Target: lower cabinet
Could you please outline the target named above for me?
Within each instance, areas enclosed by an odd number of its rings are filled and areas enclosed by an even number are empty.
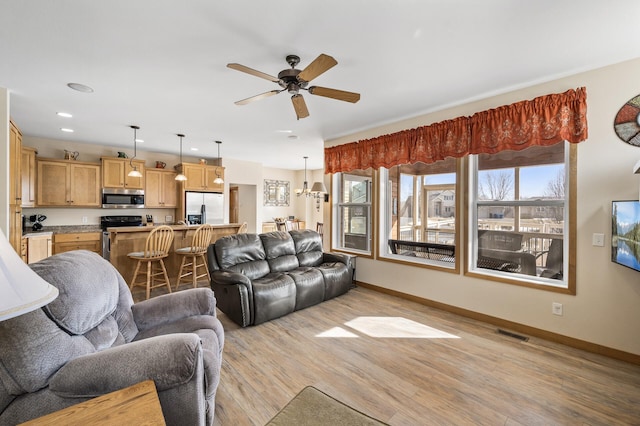
[[[29,264],[37,262],[52,255],[52,233],[46,233],[39,235],[30,235],[23,238],[23,260]]]
[[[86,250],[95,252],[102,255],[101,236],[101,232],[89,232],[87,233],[76,233],[54,234],[53,243],[53,254],[57,254],[75,250]]]

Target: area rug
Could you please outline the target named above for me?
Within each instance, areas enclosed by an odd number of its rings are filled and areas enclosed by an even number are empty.
[[[267,426],[309,426],[338,425],[343,426],[388,425],[356,410],[315,388],[311,386],[307,386],[300,392],[277,414],[267,424]]]

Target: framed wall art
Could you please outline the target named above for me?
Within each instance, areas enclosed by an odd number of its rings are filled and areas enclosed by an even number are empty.
[[[290,185],[289,181],[285,181],[265,179],[264,182],[264,206],[289,206],[290,200]]]

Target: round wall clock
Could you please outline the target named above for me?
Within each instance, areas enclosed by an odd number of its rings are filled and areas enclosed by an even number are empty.
[[[614,128],[617,135],[621,140],[631,145],[640,147],[640,95],[637,95],[622,106],[616,115],[614,122]]]

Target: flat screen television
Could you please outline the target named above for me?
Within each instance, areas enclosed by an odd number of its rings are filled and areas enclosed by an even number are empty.
[[[640,271],[640,201],[612,201],[612,245],[611,258],[612,262]]]

